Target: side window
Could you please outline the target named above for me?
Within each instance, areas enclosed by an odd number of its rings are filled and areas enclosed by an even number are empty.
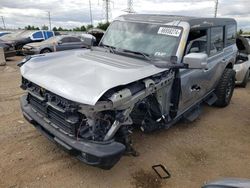
[[[188,39],[188,43],[186,49],[186,54],[193,53],[207,53],[208,42],[207,41],[208,36],[207,33],[208,33],[207,30],[203,29],[205,30],[195,30],[190,32]]]
[[[236,40],[236,34],[237,36],[236,29],[236,25],[227,25],[226,28],[226,46],[231,46],[229,45],[235,44]]]
[[[40,31],[36,32],[31,36],[35,39],[43,39],[44,38],[42,32]]]
[[[80,42],[82,41],[78,38],[74,37],[70,37],[70,42]]]
[[[45,31],[44,33],[46,37],[46,39],[47,39],[54,36],[53,33],[54,32],[49,31]]]
[[[65,38],[61,39],[62,43],[69,43],[70,41],[70,37],[63,37]]]
[[[215,27],[211,28],[211,36],[210,51],[210,55],[215,55],[217,53],[222,51],[223,49],[224,44],[223,39],[223,35],[224,31],[223,27]]]

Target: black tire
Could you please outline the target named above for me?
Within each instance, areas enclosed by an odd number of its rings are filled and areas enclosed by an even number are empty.
[[[49,53],[53,52],[49,49],[47,48],[46,48],[42,50],[41,50],[40,54]]]
[[[249,78],[250,74],[249,76],[250,71],[248,70],[246,73],[246,74],[243,81],[239,86],[245,88],[247,85]]]
[[[227,67],[224,71],[222,76],[215,90],[215,93],[218,99],[217,100],[214,105],[218,107],[225,107],[229,105],[232,97],[235,86],[235,71],[232,69],[227,69]]]

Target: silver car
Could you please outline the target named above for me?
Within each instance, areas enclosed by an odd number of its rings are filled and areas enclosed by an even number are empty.
[[[235,87],[235,72],[233,68],[236,59],[237,49],[235,44],[237,27],[236,20],[227,18],[201,18],[177,16],[159,15],[130,14],[119,17],[113,21],[104,35],[98,46],[88,50],[78,50],[69,52],[31,56],[21,63],[22,88],[28,92],[21,98],[21,106],[24,117],[46,136],[51,140],[62,146],[72,153],[79,159],[85,163],[105,169],[109,169],[117,163],[123,154],[139,155],[132,146],[131,133],[137,128],[146,133],[168,128],[181,119],[192,122],[199,116],[202,102],[220,107],[229,105]]]
[[[234,66],[234,70],[236,71],[236,84],[242,87],[246,87],[250,77],[250,42],[247,38],[243,37],[238,37],[237,40],[237,44],[239,51],[239,55],[237,56],[237,60]]]
[[[73,49],[86,48],[87,46],[79,37],[64,35],[59,35],[61,36],[56,36],[48,39],[44,41],[40,42],[32,43],[24,45],[22,51],[24,55],[30,55],[48,53],[58,51],[70,50]]]

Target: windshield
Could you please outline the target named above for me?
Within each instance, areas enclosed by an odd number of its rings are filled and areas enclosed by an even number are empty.
[[[177,27],[165,26],[143,23],[137,23],[116,21],[111,24],[111,25],[105,35],[100,45],[106,45],[114,48],[119,49],[137,52],[143,53],[148,55],[152,57],[163,58],[174,56],[176,53],[182,29]]]
[[[3,40],[11,40],[15,39],[20,35],[26,31],[24,30],[18,30],[20,31],[16,31],[12,33],[5,35],[0,38]]]
[[[23,38],[27,38],[31,36],[34,32],[37,32],[35,31],[26,31],[22,33],[17,37]]]

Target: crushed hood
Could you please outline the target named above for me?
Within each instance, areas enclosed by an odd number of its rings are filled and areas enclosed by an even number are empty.
[[[52,92],[69,100],[84,104],[95,105],[99,98],[108,90],[120,85],[125,85],[135,81],[164,71],[164,69],[158,68],[146,61],[114,54],[108,52],[85,50],[73,50],[69,51],[59,52],[39,56],[35,56],[21,67],[21,73],[23,77],[40,86]]]

